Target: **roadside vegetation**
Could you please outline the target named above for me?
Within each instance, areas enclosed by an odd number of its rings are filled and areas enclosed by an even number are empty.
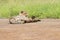
[[[29,16],[29,17],[34,16],[38,17],[39,18],[60,18],[60,0],[0,0],[0,18],[9,18],[9,17],[18,15],[18,13],[22,10],[24,10],[28,12]]]

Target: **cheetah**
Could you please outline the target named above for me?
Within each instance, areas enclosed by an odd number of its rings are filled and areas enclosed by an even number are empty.
[[[28,18],[28,14],[24,11],[22,11],[19,13],[20,14],[14,17],[12,17],[9,19],[9,23],[12,24],[22,24],[27,23],[40,21],[41,20],[35,19],[35,16],[33,16],[30,18]]]

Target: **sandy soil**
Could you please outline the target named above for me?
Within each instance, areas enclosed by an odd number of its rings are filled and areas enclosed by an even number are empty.
[[[60,40],[60,19],[41,19],[41,22],[32,23],[20,24],[9,24],[8,19],[0,19],[0,40]]]

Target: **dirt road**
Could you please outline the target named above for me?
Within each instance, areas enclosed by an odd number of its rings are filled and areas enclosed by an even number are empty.
[[[41,19],[41,22],[32,23],[20,24],[10,24],[8,23],[8,19],[0,19],[0,40],[60,40],[60,19]]]

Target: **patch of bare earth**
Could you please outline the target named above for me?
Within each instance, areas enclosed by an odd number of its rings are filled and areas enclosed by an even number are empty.
[[[41,22],[33,23],[19,24],[10,24],[8,23],[8,19],[0,19],[0,40],[60,40],[60,19],[41,19]]]

